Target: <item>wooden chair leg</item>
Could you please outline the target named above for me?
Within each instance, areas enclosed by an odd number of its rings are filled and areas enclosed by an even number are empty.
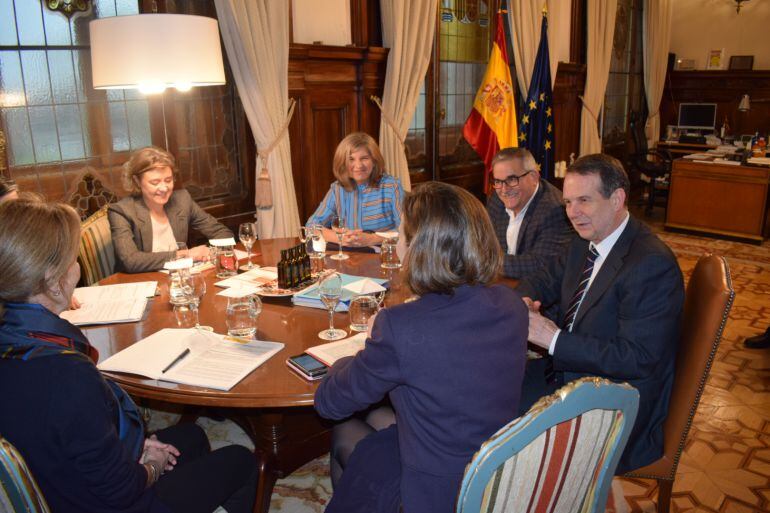
[[[670,505],[673,485],[673,480],[667,480],[657,479],[658,487],[658,505],[657,509],[658,513],[669,513],[670,509]]]

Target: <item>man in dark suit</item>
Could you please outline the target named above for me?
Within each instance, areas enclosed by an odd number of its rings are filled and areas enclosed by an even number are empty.
[[[556,257],[562,250],[569,237],[571,230],[565,215],[560,190],[541,178],[535,160],[530,152],[522,148],[504,148],[492,160],[492,183],[495,193],[489,196],[486,207],[504,254],[503,272],[507,277],[519,279],[542,268],[544,263]]]
[[[663,447],[663,423],[667,413],[679,336],[679,323],[684,297],[683,278],[674,255],[644,224],[629,215],[626,205],[629,187],[628,178],[619,161],[613,157],[598,154],[581,157],[568,170],[564,184],[564,198],[567,214],[577,234],[559,259],[549,263],[544,271],[524,279],[518,289],[530,307],[529,341],[547,350],[551,357],[531,362],[527,369],[520,411],[524,411],[539,397],[551,392],[562,384],[587,375],[599,376],[619,382],[628,382],[640,392],[640,404],[637,420],[617,471],[622,473],[650,463],[660,457]],[[537,312],[539,306],[558,305],[557,323],[552,322]]]

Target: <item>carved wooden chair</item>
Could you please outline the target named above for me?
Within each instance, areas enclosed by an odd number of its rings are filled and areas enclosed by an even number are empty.
[[[732,286],[729,268],[725,258],[712,255],[704,255],[698,261],[687,285],[675,375],[667,417],[664,424],[664,454],[660,459],[646,466],[626,473],[624,477],[635,477],[653,479],[658,481],[658,513],[669,513],[671,495],[678,465],[683,449],[725,327],[735,294]]]
[[[604,379],[589,377],[571,382],[549,396],[542,398],[523,416],[506,425],[482,445],[466,468],[456,507],[456,513],[473,513],[499,511],[522,513],[541,511],[557,513],[584,513],[603,512],[614,473],[635,421],[639,400],[638,392],[628,384],[616,384]]]

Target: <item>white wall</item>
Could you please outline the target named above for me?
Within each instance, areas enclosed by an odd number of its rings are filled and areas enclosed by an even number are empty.
[[[706,69],[706,61],[709,50],[725,48],[723,68],[728,70],[730,55],[754,55],[754,69],[770,69],[770,0],[750,0],[742,5],[740,13],[736,13],[736,4],[734,0],[674,0],[671,45],[671,52],[675,53],[678,59],[695,59],[696,69]]]
[[[350,0],[292,0],[293,41],[297,43],[310,44],[320,40],[324,45],[339,46],[344,46],[352,43],[351,28]]]

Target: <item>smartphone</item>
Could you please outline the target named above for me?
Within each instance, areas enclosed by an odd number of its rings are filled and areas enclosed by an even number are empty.
[[[303,353],[303,354],[290,357],[285,361],[290,368],[299,374],[304,378],[308,380],[317,380],[322,379],[328,370],[327,366],[310,355]]]

